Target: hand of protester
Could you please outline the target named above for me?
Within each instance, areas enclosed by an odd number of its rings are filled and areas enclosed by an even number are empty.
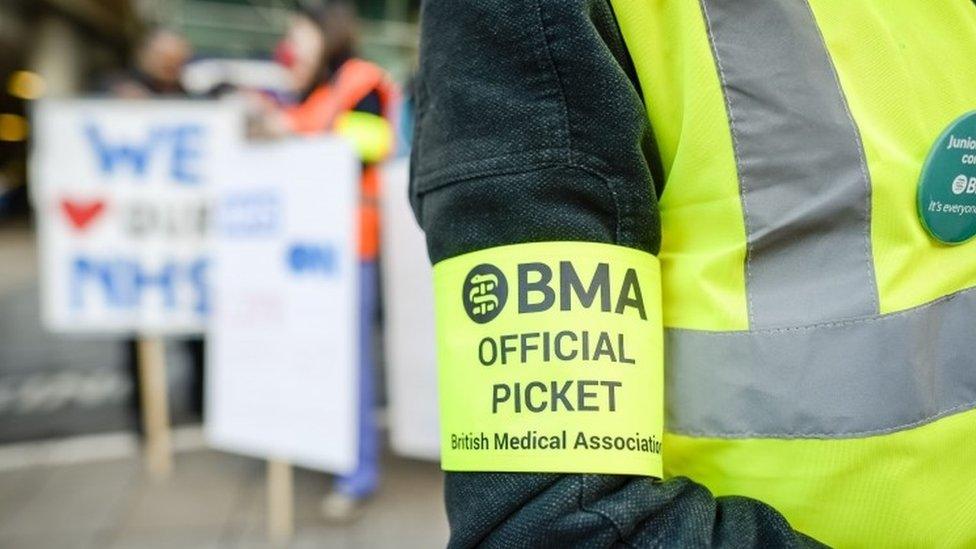
[[[279,104],[267,95],[256,91],[242,93],[245,105],[247,120],[247,130],[249,138],[262,139],[273,139],[285,137],[291,133],[285,117]]]

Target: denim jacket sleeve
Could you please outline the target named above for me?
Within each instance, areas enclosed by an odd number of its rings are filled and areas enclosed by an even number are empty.
[[[426,235],[431,262],[486,248],[523,242],[573,240],[613,243],[658,254],[661,232],[656,200],[662,190],[658,156],[630,62],[607,0],[426,0],[422,3],[420,69],[415,93],[418,105],[411,170],[411,201]],[[817,545],[794,529],[766,504],[740,497],[714,498],[707,489],[683,477],[661,482],[634,476],[577,474],[446,473],[446,506],[451,529],[450,547],[708,547],[783,547]]]

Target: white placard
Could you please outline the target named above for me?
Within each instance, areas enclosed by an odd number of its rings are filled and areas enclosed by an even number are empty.
[[[385,354],[387,370],[387,386],[390,414],[391,445],[396,452],[413,457],[437,460],[440,456],[437,393],[437,378],[432,271],[427,254],[424,235],[418,226],[408,201],[408,161],[404,159],[391,163],[384,171],[382,243],[383,249],[382,273],[385,329]]]
[[[208,362],[205,423],[208,440],[217,448],[258,457],[279,459],[312,468],[333,472],[351,471],[357,458],[356,408],[357,404],[358,266],[355,253],[359,163],[350,147],[342,141],[327,138],[247,146],[231,183],[219,188],[214,222],[213,271],[213,311],[208,339]]]
[[[145,334],[191,333],[202,331],[210,303],[207,281],[209,265],[205,247],[209,213],[208,189],[223,177],[243,139],[242,118],[237,104],[194,101],[50,100],[38,103],[32,112],[34,135],[31,165],[33,199],[38,218],[42,284],[42,312],[45,326],[57,332],[139,332]]]

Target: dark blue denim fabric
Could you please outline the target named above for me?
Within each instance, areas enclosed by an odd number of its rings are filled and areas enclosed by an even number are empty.
[[[534,241],[578,240],[613,243],[657,253],[660,245],[660,222],[656,201],[662,190],[659,161],[635,78],[612,13],[605,0],[426,0],[422,6],[421,58],[416,93],[418,103],[412,166],[411,199],[426,236],[432,262],[493,246]],[[450,547],[804,547],[818,544],[793,530],[780,514],[763,503],[740,497],[714,498],[707,489],[683,477],[663,482],[633,476],[574,474],[447,473],[446,502],[451,529]]]

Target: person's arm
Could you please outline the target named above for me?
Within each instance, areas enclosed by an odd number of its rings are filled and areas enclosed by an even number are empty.
[[[603,0],[550,2],[539,0],[426,0],[421,10],[421,64],[416,93],[418,103],[412,164],[411,200],[426,235],[431,262],[502,245],[547,241],[588,241],[629,247],[657,254],[661,236],[657,202],[662,180],[656,177],[657,155],[633,73],[611,11]],[[448,472],[446,479],[446,506],[451,529],[450,547],[764,546],[777,547],[816,545],[797,532],[770,506],[741,497],[714,498],[707,489],[683,477],[662,482],[643,477],[621,475]]]

